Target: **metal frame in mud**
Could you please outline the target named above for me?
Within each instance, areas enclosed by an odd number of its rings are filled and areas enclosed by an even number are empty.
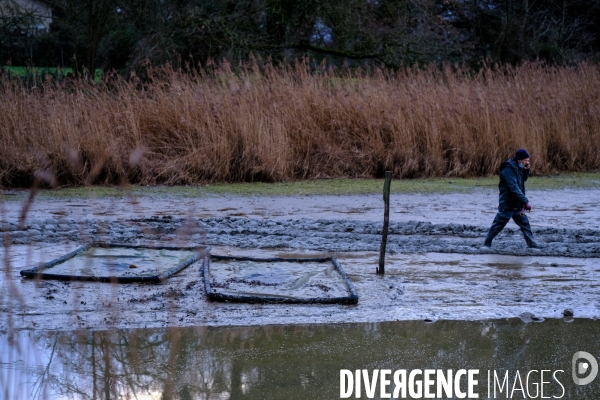
[[[336,258],[332,257],[322,258],[258,258],[246,257],[224,256],[208,254],[203,259],[203,267],[206,293],[209,300],[234,302],[257,303],[296,304],[358,304],[358,295],[352,283]],[[261,296],[224,294],[217,291],[211,287],[210,278],[210,259],[217,260],[231,260],[242,261],[265,262],[299,262],[297,263],[315,262],[322,263],[327,262],[331,262],[343,278],[349,292],[348,296],[341,297],[285,298],[268,295]]]
[[[210,247],[201,246],[195,247],[177,247],[128,245],[105,243],[91,243],[79,248],[74,251],[63,256],[34,268],[27,269],[20,271],[21,276],[26,278],[49,279],[71,281],[87,281],[117,283],[138,283],[142,282],[151,283],[158,283],[167,279],[194,263],[203,258],[203,254],[208,254]],[[56,274],[45,272],[44,271],[75,257],[79,254],[93,247],[102,248],[121,248],[138,249],[161,250],[186,250],[199,252],[195,256],[181,263],[158,275],[128,276],[92,276],[78,275]]]

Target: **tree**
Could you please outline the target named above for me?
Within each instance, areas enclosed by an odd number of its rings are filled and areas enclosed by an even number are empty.
[[[14,0],[0,0],[0,38],[2,50],[2,60],[13,63],[16,65],[32,65],[33,61],[33,53],[36,35],[40,33],[45,33],[47,20],[51,19],[51,12],[49,8],[34,3],[28,4]]]
[[[600,57],[600,2],[594,0],[258,0],[52,0],[55,16],[49,35],[42,37],[20,37],[28,51],[18,50],[12,45],[17,27],[30,26],[35,15],[15,12],[17,0],[0,0],[0,34],[3,38],[2,59],[32,64],[34,58],[44,63],[65,66],[65,59],[78,69],[114,68],[128,72],[147,64],[160,65],[167,63],[177,67],[193,66],[212,60],[228,59],[233,65],[257,55],[281,63],[305,56],[339,65],[385,65],[392,68],[446,62],[476,65],[483,60],[512,64],[540,58],[553,62],[566,62],[573,59]]]
[[[62,0],[59,5],[65,12],[65,19],[67,24],[71,29],[74,35],[74,39],[77,49],[83,53],[83,64],[76,62],[74,66],[81,71],[86,68],[93,77],[98,62],[97,57],[99,48],[102,40],[113,27],[118,14],[118,6],[116,2],[112,0]]]
[[[531,60],[539,58],[555,62],[582,57],[586,54],[597,54],[600,49],[598,41],[599,3],[593,0],[476,0],[467,6],[466,17],[475,22],[475,32],[481,51],[485,56],[503,63],[516,63],[522,60]]]

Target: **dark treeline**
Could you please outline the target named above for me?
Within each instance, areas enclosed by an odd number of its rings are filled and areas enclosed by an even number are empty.
[[[37,1],[52,6],[53,22],[46,34],[29,35],[23,27],[35,22],[35,12],[17,12],[17,0],[1,0],[1,61],[3,65],[55,66],[123,71],[127,73],[146,64],[159,65],[166,63],[176,66],[204,64],[209,60],[227,60],[234,64],[252,57],[269,58],[276,62],[290,60],[307,55],[318,61],[325,59],[332,64],[353,66],[374,64],[396,69],[406,65],[448,62],[476,67],[483,62],[511,64],[538,59],[557,64],[583,59],[600,60],[600,2],[596,0],[217,0],[63,0]],[[15,45],[14,35],[27,36]]]

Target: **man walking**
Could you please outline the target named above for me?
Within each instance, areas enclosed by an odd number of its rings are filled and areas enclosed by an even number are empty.
[[[494,220],[485,240],[484,245],[490,247],[494,238],[505,226],[511,218],[520,227],[529,248],[542,248],[542,246],[537,244],[534,240],[533,235],[528,218],[524,211],[531,211],[531,206],[525,194],[525,184],[530,172],[530,161],[528,152],[524,149],[519,149],[513,158],[501,164],[500,171],[499,194],[499,203],[498,212]]]

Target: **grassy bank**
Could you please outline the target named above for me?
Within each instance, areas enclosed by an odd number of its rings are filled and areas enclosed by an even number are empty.
[[[126,194],[136,197],[153,197],[172,196],[186,198],[200,198],[213,195],[260,196],[341,195],[378,194],[382,192],[383,179],[322,179],[290,182],[270,183],[251,183],[215,184],[200,186],[166,186],[142,187],[138,186],[118,187],[97,186],[79,187],[39,191],[39,198],[94,198],[121,197]],[[391,193],[450,193],[481,190],[497,190],[498,177],[486,177],[484,178],[435,178],[404,180],[392,180]],[[600,173],[569,173],[547,177],[532,177],[527,184],[527,188],[536,190],[600,188]],[[0,193],[0,199],[7,201],[21,201],[29,195],[27,190],[13,190]]]
[[[67,67],[63,68],[49,67],[37,67],[15,66],[3,66],[1,70],[10,76],[23,78],[26,77],[30,78],[32,84],[38,82],[41,84],[49,78],[54,79],[64,79],[68,77],[72,77],[74,74],[73,68]],[[101,82],[103,73],[102,69],[95,69],[94,80],[96,82]]]
[[[532,64],[510,70],[497,71],[488,69],[475,76],[452,70],[413,70],[395,74],[376,71],[372,74],[311,72],[307,67],[248,69],[233,73],[227,66],[191,76],[167,70],[153,70],[149,84],[142,86],[134,76],[129,82],[116,79],[105,85],[92,85],[76,82],[49,83],[36,90],[27,90],[15,82],[0,82],[0,91],[4,101],[0,103],[0,184],[6,187],[30,186],[34,176],[55,186],[89,183],[186,184],[225,182],[281,182],[314,178],[380,178],[385,170],[393,170],[396,178],[471,177],[491,175],[518,147],[526,147],[532,155],[532,167],[539,175],[600,169],[600,71],[598,66],[583,64],[572,67],[553,68]]]

